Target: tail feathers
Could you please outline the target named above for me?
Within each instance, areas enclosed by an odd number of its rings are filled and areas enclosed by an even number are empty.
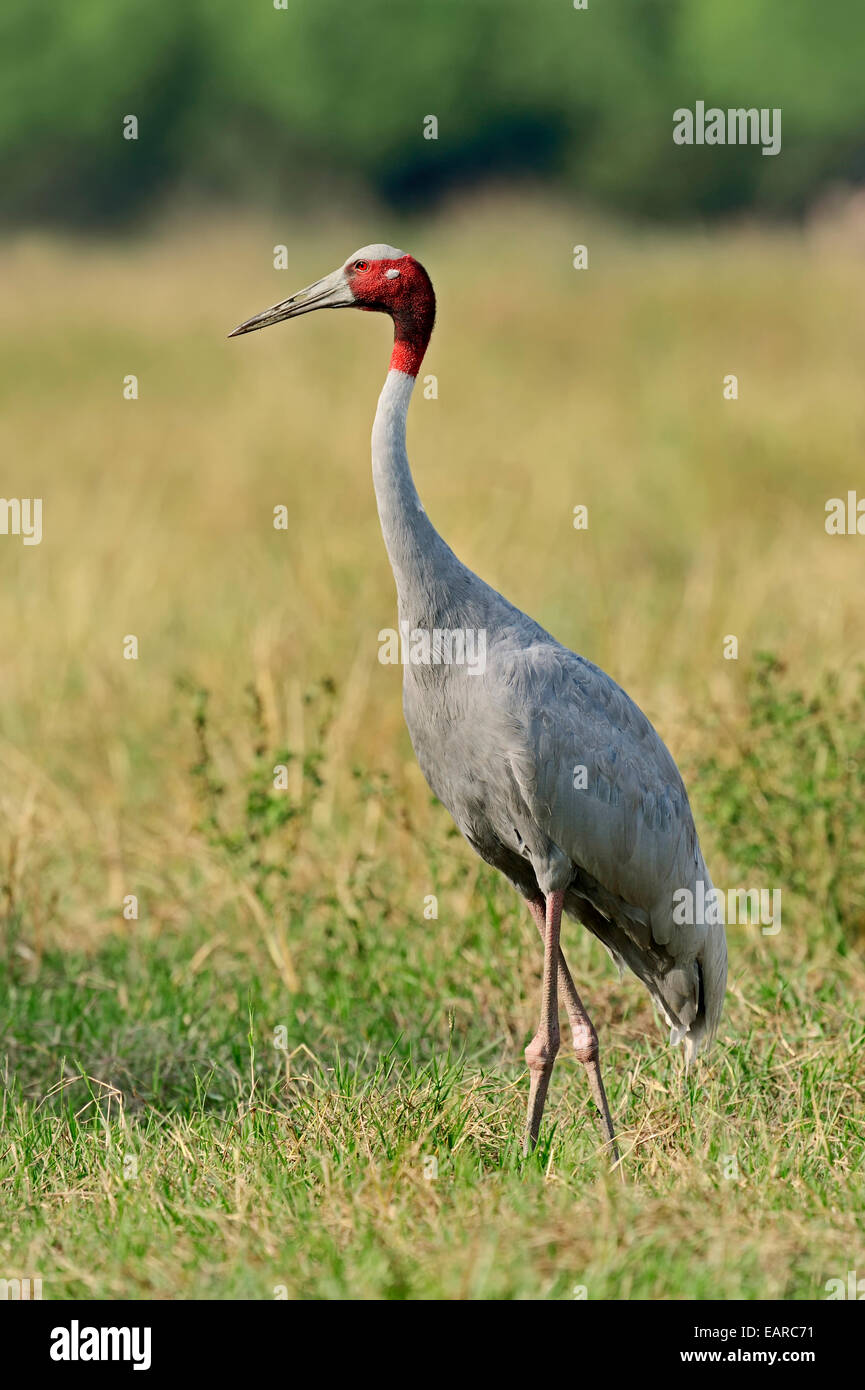
[[[566,909],[587,927],[604,945],[620,972],[626,966],[645,984],[656,1007],[671,1030],[670,1042],[684,1044],[686,1067],[690,1066],[698,1052],[709,1046],[717,1031],[722,1013],[727,980],[727,952],[724,926],[720,922],[698,930],[689,941],[680,941],[674,958],[654,942],[650,951],[642,939],[635,939],[634,923],[630,915],[625,923],[601,911],[582,893],[572,893],[566,901]],[[704,881],[711,890],[711,880],[703,867]]]
[[[690,1067],[699,1052],[709,1047],[717,1032],[722,1013],[726,989],[727,971],[727,955],[726,940],[723,925],[711,927],[703,948],[695,961],[699,979],[699,995],[696,1016],[690,1026],[675,1037],[676,1029],[671,1029],[671,1042],[683,1041],[684,1046],[686,1070]]]
[[[703,950],[698,958],[702,984],[702,1007],[698,1015],[694,1032],[694,1056],[699,1048],[711,1044],[717,1032],[721,1019],[726,991],[728,958],[725,930],[721,923],[710,928]]]
[[[726,941],[723,926],[711,927],[697,955],[687,965],[673,968],[662,977],[647,982],[670,1030],[670,1045],[683,1043],[687,1070],[699,1052],[709,1047],[716,1034],[722,1013],[726,987],[727,969]]]

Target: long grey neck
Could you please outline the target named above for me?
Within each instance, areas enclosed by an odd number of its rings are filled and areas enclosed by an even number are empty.
[[[396,583],[401,617],[419,620],[448,599],[447,573],[464,569],[429,521],[414,484],[406,451],[406,416],[416,379],[407,373],[390,369],[379,399],[372,434],[373,478],[382,532]]]

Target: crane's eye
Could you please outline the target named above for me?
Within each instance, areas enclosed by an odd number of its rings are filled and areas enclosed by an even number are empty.
[[[370,267],[370,262],[363,260],[355,262],[355,270],[359,272],[366,272]]]

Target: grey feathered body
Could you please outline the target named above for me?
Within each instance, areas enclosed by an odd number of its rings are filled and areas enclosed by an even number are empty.
[[[430,524],[415,492],[404,447],[405,414],[412,380],[391,371],[381,397],[373,435],[374,476],[382,526],[397,583],[400,621],[411,629],[484,632],[486,645],[484,670],[475,674],[467,664],[426,663],[405,665],[403,700],[406,722],[423,775],[478,855],[501,871],[527,899],[564,889],[566,911],[585,925],[614,957],[642,980],[672,1030],[673,1041],[685,1040],[688,1058],[716,1032],[727,982],[724,926],[674,923],[674,893],[703,881],[707,894],[711,887],[683,782],[673,759],[651,724],[625,692],[597,666],[566,648],[461,563]]]

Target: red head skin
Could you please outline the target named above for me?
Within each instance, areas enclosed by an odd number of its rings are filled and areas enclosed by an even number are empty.
[[[435,318],[435,295],[427,272],[412,256],[406,255],[397,260],[351,261],[345,267],[345,273],[358,307],[370,311],[389,313],[394,323],[394,344],[389,367],[413,377],[417,375],[431,335]],[[387,271],[398,271],[397,275],[388,278]]]

